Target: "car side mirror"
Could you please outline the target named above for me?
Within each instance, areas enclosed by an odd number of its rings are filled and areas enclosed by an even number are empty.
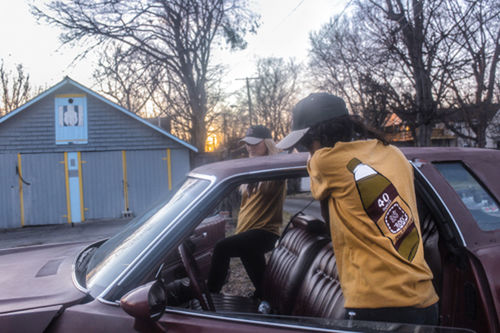
[[[157,281],[148,283],[133,290],[128,293],[121,298],[120,303],[121,306],[124,311],[136,319],[136,325],[151,323],[158,320],[164,313],[167,302],[167,295],[163,284],[159,279]]]

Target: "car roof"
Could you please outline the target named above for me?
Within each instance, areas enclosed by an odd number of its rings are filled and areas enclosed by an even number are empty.
[[[480,178],[484,178],[499,171],[497,169],[500,164],[500,150],[473,148],[445,147],[402,147],[401,150],[409,160],[423,160],[429,162],[460,161],[466,163]],[[270,156],[236,159],[207,164],[192,170],[192,173],[214,176],[218,179],[222,179],[238,174],[253,173],[257,173],[261,171],[281,169],[300,168],[305,169],[309,153],[301,152],[303,153],[282,153]],[[496,177],[496,184],[489,184],[496,197],[500,198],[500,178]]]
[[[497,158],[500,158],[500,150],[480,148],[452,147],[401,147],[400,149],[409,159],[418,158],[427,158],[432,161],[447,160],[458,160],[474,158],[487,155],[497,156]]]
[[[192,174],[201,174],[210,176],[214,176],[218,179],[222,179],[240,174],[257,173],[270,170],[291,169],[305,170],[308,156],[308,153],[280,153],[274,155],[261,157],[236,159],[207,164],[199,167],[191,171]]]

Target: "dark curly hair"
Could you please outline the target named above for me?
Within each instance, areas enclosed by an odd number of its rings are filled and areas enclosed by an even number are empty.
[[[311,144],[313,140],[318,140],[322,147],[333,147],[338,141],[348,142],[352,140],[365,139],[378,139],[385,145],[389,144],[389,143],[381,132],[375,129],[369,127],[362,122],[361,118],[356,116],[346,115],[324,122],[318,124],[312,127],[300,142],[303,146],[307,147]]]

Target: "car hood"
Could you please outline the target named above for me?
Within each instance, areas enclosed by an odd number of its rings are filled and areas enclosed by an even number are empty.
[[[57,244],[16,248],[0,250],[0,314],[9,312],[61,305],[75,304],[86,296],[84,292],[77,289],[73,282],[72,275],[72,267],[76,256],[88,243],[75,243]]]

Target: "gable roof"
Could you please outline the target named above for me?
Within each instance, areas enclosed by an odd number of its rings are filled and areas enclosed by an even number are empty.
[[[197,148],[171,134],[157,126],[154,125],[142,118],[119,105],[102,96],[97,93],[66,76],[63,80],[18,108],[12,111],[0,119],[0,124],[20,113],[29,107],[57,90],[66,84],[70,84],[103,102],[107,104],[130,117],[138,121],[172,140],[193,151],[198,152]]]

